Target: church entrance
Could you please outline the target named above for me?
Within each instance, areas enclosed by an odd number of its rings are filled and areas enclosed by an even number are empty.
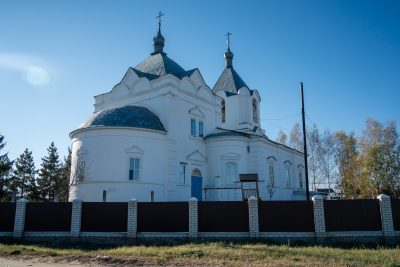
[[[191,197],[195,197],[196,198],[200,201],[202,201],[202,176],[200,170],[196,169],[195,168],[192,172],[191,181]]]

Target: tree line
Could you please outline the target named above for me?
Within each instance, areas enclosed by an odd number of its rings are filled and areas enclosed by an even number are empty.
[[[324,188],[334,188],[341,193],[341,198],[349,199],[362,198],[372,198],[382,193],[389,195],[395,198],[400,198],[400,140],[395,121],[384,123],[378,121],[374,119],[367,119],[361,134],[357,135],[353,132],[338,131],[332,132],[328,130],[321,132],[315,124],[306,129],[310,184],[310,189],[315,191]],[[299,124],[295,123],[289,135],[280,130],[276,141],[300,151],[303,152],[303,135]]]
[[[71,150],[68,148],[68,156],[60,160],[57,149],[53,141],[47,149],[47,155],[41,159],[42,163],[39,169],[36,168],[31,151],[26,148],[20,156],[14,160],[10,160],[7,153],[2,154],[2,151],[6,144],[4,136],[0,135],[0,201],[9,201],[24,197],[30,201],[68,201],[70,182]]]

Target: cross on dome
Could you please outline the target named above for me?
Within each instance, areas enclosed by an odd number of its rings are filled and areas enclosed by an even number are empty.
[[[160,54],[158,53],[164,54],[163,49],[165,40],[161,33],[161,17],[165,15],[160,11],[157,17],[156,17],[158,20],[158,30],[157,35],[153,38],[154,52],[150,55]]]
[[[227,37],[228,51],[230,51],[230,45],[231,41],[230,36],[233,35],[229,32],[224,36],[228,36]]]
[[[161,17],[165,15],[166,14],[164,14],[160,11],[157,17],[155,18],[158,18],[159,29],[160,29],[161,23]]]
[[[231,40],[230,36],[231,38],[232,33],[228,32],[225,36],[227,37],[227,43],[228,45],[227,50],[224,54],[224,55],[226,62],[226,67],[228,68],[232,68],[233,66],[232,67],[233,54],[230,49]]]

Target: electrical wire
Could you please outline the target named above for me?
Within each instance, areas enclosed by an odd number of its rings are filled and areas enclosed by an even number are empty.
[[[300,113],[296,113],[296,114],[289,115],[284,117],[276,118],[268,118],[260,119],[261,121],[272,120],[282,120],[292,118],[297,116],[301,114]]]

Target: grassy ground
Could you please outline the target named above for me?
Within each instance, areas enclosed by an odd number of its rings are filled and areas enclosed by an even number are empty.
[[[171,246],[130,246],[110,247],[106,248],[80,245],[75,247],[69,246],[60,247],[48,245],[26,244],[8,244],[0,243],[0,256],[8,258],[32,258],[42,257],[45,261],[56,262],[79,262],[84,263],[95,262],[99,264],[134,265],[203,266],[220,266],[224,265],[233,266],[400,266],[400,247],[392,248],[339,248],[316,246],[291,247],[286,245],[248,244],[216,242],[214,243],[190,244]]]

